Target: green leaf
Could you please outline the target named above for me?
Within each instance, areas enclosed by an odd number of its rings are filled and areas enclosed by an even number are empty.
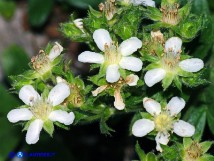
[[[191,106],[187,111],[183,118],[184,120],[188,122],[194,126],[196,130],[194,135],[193,136],[194,140],[199,141],[200,141],[201,138],[203,134],[206,123],[206,107],[204,106],[199,107]]]
[[[192,12],[196,14],[200,14],[198,15],[203,14],[209,14],[210,13],[209,10],[209,6],[207,0],[193,0],[192,3]]]
[[[52,137],[53,135],[54,129],[54,125],[52,121],[49,120],[45,122],[43,127],[46,132]]]
[[[137,152],[138,156],[140,159],[140,161],[146,161],[146,155],[142,149],[141,148],[138,142],[137,142],[135,146],[135,151]]]
[[[0,13],[3,17],[7,19],[11,19],[12,18],[14,14],[16,9],[16,5],[15,2],[14,2],[10,0],[0,0]]]
[[[0,61],[2,65],[3,69],[4,72],[6,76],[12,75],[16,75],[21,73],[22,72],[26,69],[28,68],[29,57],[28,57],[26,53],[23,49],[16,45],[12,45],[3,51]]]
[[[46,21],[52,9],[54,4],[54,0],[29,0],[29,21],[31,25],[35,27],[39,27],[43,25]]]

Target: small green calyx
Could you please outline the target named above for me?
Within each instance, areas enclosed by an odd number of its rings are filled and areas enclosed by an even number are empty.
[[[71,94],[70,95],[65,101],[65,104],[69,103],[73,105],[75,107],[81,107],[84,103],[85,100],[83,94],[81,94],[81,90],[80,87],[74,84],[71,84],[70,87]]]
[[[171,117],[167,111],[165,111],[160,114],[154,117],[154,120],[156,131],[161,132],[166,132],[171,130],[172,128],[172,126],[174,122],[173,118]]]
[[[191,145],[185,150],[185,154],[184,161],[198,161],[198,160],[203,154],[202,148],[199,143],[198,143],[194,141],[193,141]]]
[[[38,55],[33,57],[31,60],[32,68],[36,71],[42,76],[49,72],[51,69],[51,63],[50,59],[49,59],[47,54],[45,52],[41,50]]]
[[[49,101],[42,99],[37,99],[29,109],[30,109],[30,110],[33,114],[35,118],[40,119],[44,121],[46,121],[47,120],[49,115],[52,111],[53,106],[52,105]]]
[[[106,65],[119,64],[120,60],[121,60],[122,56],[119,51],[118,46],[118,44],[113,42],[109,45],[111,46],[105,45],[104,57]]]

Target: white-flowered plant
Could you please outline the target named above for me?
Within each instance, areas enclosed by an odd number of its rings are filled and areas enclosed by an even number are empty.
[[[97,29],[93,34],[93,38],[97,46],[104,54],[96,53],[97,52],[86,51],[82,53],[78,56],[78,60],[81,62],[86,63],[94,63],[101,64],[102,71],[103,70],[105,70],[106,74],[106,79],[109,83],[113,83],[118,81],[121,75],[119,69],[120,71],[120,68],[128,70],[135,72],[139,72],[142,68],[143,63],[140,59],[132,56],[129,55],[131,55],[135,52],[142,47],[142,42],[136,37],[132,37],[122,42],[119,47],[118,47],[117,43],[112,40],[110,35],[108,31],[104,29]]]
[[[163,55],[160,61],[155,63],[156,64],[150,68],[146,73],[144,77],[145,82],[147,86],[151,87],[165,78],[169,79],[169,81],[170,81],[168,85],[170,85],[176,75],[180,76],[187,75],[191,76],[191,74],[199,71],[204,68],[204,64],[203,60],[197,58],[193,58],[182,60],[181,59],[182,45],[182,41],[180,38],[176,37],[172,37],[166,41],[165,44],[165,50]],[[189,73],[184,73],[187,72]]]
[[[209,102],[212,95],[212,88],[208,88],[204,85],[212,86],[212,71],[212,63],[213,56],[209,55],[212,44],[213,25],[211,15],[207,15],[208,10],[201,15],[197,10],[208,8],[205,0],[201,6],[196,7],[197,0],[193,2],[181,0],[105,0],[97,6],[98,10],[89,7],[87,18],[79,18],[72,14],[68,22],[60,24],[60,30],[64,36],[74,42],[86,43],[90,48],[88,52],[83,46],[77,60],[83,63],[93,63],[90,68],[91,74],[75,75],[80,72],[72,63],[76,64],[75,60],[64,59],[62,54],[63,48],[59,43],[49,44],[35,56],[29,62],[30,69],[18,75],[10,76],[12,84],[12,91],[19,94],[19,98],[26,104],[10,111],[7,116],[8,120],[12,123],[18,123],[25,126],[23,130],[27,130],[26,139],[27,144],[34,144],[38,142],[40,134],[43,129],[52,137],[55,126],[68,130],[70,124],[77,125],[88,124],[92,122],[99,122],[100,133],[107,135],[114,135],[113,130],[108,124],[111,118],[112,123],[117,120],[119,125],[127,126],[126,133],[130,132],[137,137],[142,137],[148,135],[150,142],[156,142],[156,148],[161,154],[154,151],[155,147],[147,155],[140,146],[151,146],[140,142],[136,144],[135,149],[141,161],[214,161],[214,156],[205,154],[213,142],[201,142],[207,119],[210,130],[213,131],[212,118],[214,114]],[[166,100],[175,95],[184,96],[189,105],[182,111],[186,114],[182,117],[181,111],[186,103],[181,97],[173,97],[167,104]],[[154,85],[161,82],[163,88]],[[130,128],[126,125],[127,121],[131,122]],[[206,58],[206,68],[202,59]],[[147,97],[157,99],[160,103]],[[86,72],[87,66],[82,66]],[[196,86],[199,92],[194,92]],[[114,148],[120,148],[116,143]],[[183,144],[180,137],[184,137]],[[146,64],[144,70],[142,64]],[[74,66],[75,72],[71,71]],[[183,117],[185,121],[179,119]],[[122,119],[130,119],[125,121]],[[71,136],[74,138],[79,136]]]
[[[142,137],[152,132],[154,130],[157,134],[155,138],[157,144],[156,149],[162,153],[162,149],[160,144],[167,145],[169,141],[169,137],[171,132],[173,133],[173,132],[179,136],[184,137],[191,137],[195,133],[195,129],[192,125],[187,122],[178,119],[177,116],[185,106],[185,101],[181,98],[177,97],[173,97],[168,103],[165,107],[161,107],[161,104],[154,100],[149,98],[144,98],[143,100],[143,104],[145,109],[151,116],[152,117],[148,119],[144,118],[136,121],[133,125],[132,130],[133,135],[137,137]]]
[[[95,96],[96,96],[102,92],[108,89],[109,88],[113,88],[114,90],[114,96],[115,100],[114,103],[114,107],[119,110],[123,110],[125,107],[124,101],[121,94],[121,90],[124,85],[132,86],[136,86],[139,79],[140,78],[136,75],[132,74],[128,76],[127,76],[125,80],[124,80],[121,78],[117,83],[111,84],[103,85],[97,88],[96,90],[92,91],[92,95]]]
[[[29,144],[33,144],[37,143],[39,139],[40,133],[45,123],[49,121],[62,123],[62,124],[66,125],[70,125],[73,123],[75,116],[73,112],[69,112],[59,109],[54,109],[54,107],[60,105],[70,94],[70,89],[68,85],[64,83],[58,83],[50,92],[47,98],[44,98],[39,95],[31,85],[27,85],[23,86],[19,92],[19,97],[26,105],[26,107],[17,108],[10,111],[7,116],[8,120],[13,123],[16,123],[20,121],[30,121],[29,127],[27,128],[26,141]]]

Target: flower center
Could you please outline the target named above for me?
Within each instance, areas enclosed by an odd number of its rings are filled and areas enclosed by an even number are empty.
[[[109,45],[111,46],[105,45],[105,49],[104,53],[105,61],[107,64],[107,65],[118,64],[120,61],[122,57],[118,49],[118,44],[116,44],[113,42]]]
[[[190,145],[190,147],[185,150],[185,161],[197,161],[197,159],[201,157],[203,153],[203,152],[200,145],[198,143],[194,142]]]
[[[51,62],[50,60],[44,51],[42,51],[38,54],[40,55],[35,56],[31,59],[31,63],[34,70],[38,72],[40,75],[44,75],[46,73],[51,70]]]
[[[180,61],[180,55],[179,53],[175,53],[171,51],[169,52],[164,54],[162,58],[162,67],[169,72],[173,72],[177,69],[179,61]]]
[[[162,21],[168,24],[173,25],[173,26],[178,24],[180,22],[180,18],[178,14],[179,4],[175,3],[175,4],[167,6],[163,6],[161,9],[161,11],[163,14]]]
[[[162,112],[162,113],[154,117],[154,121],[156,130],[159,132],[164,132],[168,131],[172,129],[173,122],[173,118],[167,113],[169,112]]]
[[[99,5],[99,9],[100,11],[104,11],[107,19],[110,20],[112,19],[114,15],[117,11],[115,4],[115,0],[108,0],[104,3],[106,4],[100,3]]]
[[[46,121],[48,117],[52,110],[52,106],[53,107],[51,103],[49,101],[41,99],[37,99],[33,104],[34,105],[30,107],[30,109],[34,116],[35,117],[39,119],[41,119],[45,121],[45,119]]]

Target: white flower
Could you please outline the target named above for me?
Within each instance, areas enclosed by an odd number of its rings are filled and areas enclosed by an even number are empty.
[[[80,29],[83,33],[85,33],[83,29],[83,19],[79,18],[80,19],[76,19],[73,21],[76,27]]]
[[[19,93],[19,98],[27,105],[31,107],[27,108],[23,108],[11,110],[8,114],[7,117],[10,122],[15,123],[21,121],[25,121],[32,120],[27,131],[26,140],[27,144],[35,144],[39,139],[40,133],[43,127],[44,122],[48,120],[50,120],[54,122],[57,121],[63,124],[68,125],[72,124],[74,120],[75,117],[73,112],[68,113],[68,112],[61,110],[53,110],[53,107],[58,105],[62,103],[70,94],[70,90],[68,85],[64,83],[58,83],[50,92],[48,96],[47,100],[42,99],[41,97],[35,90],[32,85],[26,85],[22,87]]]
[[[145,82],[147,85],[147,86],[151,87],[157,83],[163,80],[169,72],[173,77],[173,75],[177,74],[178,70],[179,69],[180,69],[186,72],[197,72],[201,70],[204,66],[204,62],[200,59],[196,58],[192,58],[180,61],[180,56],[182,44],[182,40],[180,38],[176,37],[171,37],[173,38],[168,39],[165,44],[165,53],[160,63],[160,67],[159,68],[155,68],[148,71],[146,73],[144,77]]]
[[[142,43],[138,38],[134,37],[132,37],[122,42],[120,46],[118,47],[112,40],[108,31],[104,29],[97,29],[93,34],[93,38],[96,44],[100,50],[104,52],[104,55],[98,53],[87,51],[86,51],[82,53],[78,56],[78,60],[81,62],[88,63],[96,63],[101,64],[105,67],[106,71],[106,80],[111,83],[117,82],[119,80],[120,76],[119,70],[120,68],[130,70],[136,72],[140,71],[142,68],[143,63],[140,59],[132,56],[129,56],[132,54],[142,47]]]
[[[115,100],[114,103],[114,107],[119,110],[123,110],[125,107],[125,106],[121,93],[121,88],[125,85],[132,86],[136,86],[139,79],[139,77],[137,75],[131,74],[128,76],[127,76],[125,80],[121,79],[116,83],[112,86],[111,84],[101,86],[96,89],[97,90],[92,91],[92,95],[95,96],[96,96],[108,88],[113,88],[114,90],[114,96]]]
[[[138,5],[142,5],[146,6],[155,7],[155,1],[151,0],[131,0],[132,3],[137,6]]]
[[[31,59],[32,67],[39,75],[40,76],[42,76],[51,71],[53,66],[52,62],[60,55],[63,50],[63,48],[59,43],[55,42],[55,44],[48,54],[46,54],[42,49],[39,54],[35,56]]]
[[[195,132],[195,127],[190,124],[184,121],[176,119],[176,115],[179,114],[184,107],[185,105],[185,101],[181,98],[177,97],[173,97],[169,102],[164,110],[161,107],[160,103],[156,102],[155,100],[148,98],[144,98],[143,103],[144,107],[148,113],[150,113],[152,117],[151,119],[145,119],[145,118],[138,120],[133,124],[132,131],[133,135],[138,137],[142,137],[148,134],[153,131],[157,131],[157,135],[155,139],[157,144],[156,149],[161,152],[162,152],[162,148],[161,148],[160,144],[167,145],[169,141],[170,132],[172,131],[178,135],[182,137],[189,137],[193,136]]]

